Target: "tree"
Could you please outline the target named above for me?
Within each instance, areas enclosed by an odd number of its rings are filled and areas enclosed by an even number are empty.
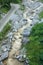
[[[10,2],[17,3],[19,3],[23,0],[0,0],[0,4],[5,5],[6,4],[10,4]]]
[[[40,24],[37,24],[33,27],[29,38],[30,38],[30,43],[26,44],[25,46],[27,50],[27,56],[30,60],[30,65],[43,65],[43,23],[38,23]]]

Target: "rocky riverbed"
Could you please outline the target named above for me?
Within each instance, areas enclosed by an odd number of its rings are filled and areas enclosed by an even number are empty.
[[[25,9],[23,10],[18,9],[16,12],[17,12],[12,15],[11,20],[12,20],[12,28],[11,28],[11,31],[9,31],[9,33],[6,35],[6,39],[4,41],[3,40],[1,45],[1,51],[0,51],[0,65],[29,65],[29,63],[28,63],[28,59],[26,59],[26,50],[24,49],[22,50],[22,52],[21,52],[21,46],[22,46],[22,44],[26,44],[27,42],[29,42],[28,37],[30,35],[30,32],[35,23],[36,24],[37,22],[39,23],[42,22],[43,19],[40,22],[38,14],[43,10],[43,4],[41,2],[38,2],[38,1],[32,1],[32,0],[28,0],[27,2],[26,0],[23,0],[22,6],[25,6]],[[41,10],[39,11],[39,10]],[[23,53],[23,52],[25,52]],[[8,59],[6,60],[6,59]],[[3,61],[3,63],[2,62]],[[4,64],[3,64],[4,63]]]

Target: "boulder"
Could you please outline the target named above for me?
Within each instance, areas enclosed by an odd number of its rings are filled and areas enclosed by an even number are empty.
[[[11,44],[5,44],[7,45],[3,45],[1,49],[3,50],[1,51],[5,51],[3,52],[8,51],[9,51],[11,47]]]
[[[8,58],[8,51],[4,52],[1,54],[1,60],[6,60],[4,59]]]
[[[30,35],[30,31],[28,30],[24,30],[22,34],[24,37],[28,37]]]
[[[0,60],[0,65],[5,65],[1,62]]]
[[[29,39],[27,37],[23,37],[22,39],[22,43],[25,44],[29,42]]]

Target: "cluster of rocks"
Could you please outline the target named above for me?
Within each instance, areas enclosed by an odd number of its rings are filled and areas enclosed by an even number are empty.
[[[41,21],[39,20],[39,16],[38,15],[43,10],[43,5],[41,6],[41,3],[40,2],[31,2],[31,3],[30,2],[24,3],[25,6],[31,8],[30,11],[27,12],[27,14],[26,14],[30,18],[30,20],[32,20],[32,23],[30,24],[30,27],[28,27],[26,29],[24,29],[23,33],[21,35],[23,35],[22,41],[21,41],[23,44],[25,44],[31,41],[28,38],[29,35],[30,35],[30,32],[35,23],[36,24],[37,22],[40,23],[43,22],[43,19],[41,19]],[[23,61],[24,60],[24,55],[23,55],[22,54],[16,57],[19,61]],[[24,61],[24,65],[29,65],[29,62],[27,61],[27,59],[25,59],[25,61]],[[39,9],[36,8],[40,7]],[[31,11],[31,10],[33,10]],[[27,3],[28,3],[28,4]],[[40,6],[41,6],[41,7]],[[36,10],[35,9],[36,9]],[[40,11],[39,10],[40,10]]]
[[[39,15],[38,15],[42,10],[43,12],[43,3],[39,2],[35,0],[36,1],[29,1],[29,2],[25,0],[25,3],[22,4],[25,5],[25,6],[28,10],[26,14],[32,21],[33,24],[36,24],[38,22],[39,24],[42,20],[40,22],[39,17]]]
[[[23,18],[19,21],[14,22],[12,26],[12,30],[13,32],[17,32],[18,28],[19,29],[28,23],[28,20]]]
[[[17,12],[16,14],[13,15],[11,18],[12,21],[12,32],[10,32],[6,36],[7,39],[3,41],[1,45],[1,50],[0,50],[0,65],[3,65],[2,61],[8,58],[9,55],[9,52],[11,50],[12,47],[12,44],[11,43],[12,41],[15,40],[14,36],[13,36],[13,32],[16,32],[20,27],[23,26],[24,24],[26,24],[27,21],[25,21],[24,19],[21,20],[22,17],[22,14],[23,12],[19,10]],[[22,22],[22,25],[21,22],[22,20],[24,20],[24,21]],[[4,14],[3,15],[5,16]],[[17,21],[15,22],[15,21]],[[20,16],[20,17],[19,16]],[[21,21],[20,20],[21,20]],[[20,22],[19,22],[20,21]],[[25,23],[24,23],[25,22]]]
[[[17,59],[19,62],[23,62],[24,64],[25,65],[29,65],[29,60],[26,56],[26,49],[25,48],[21,49],[19,55],[17,55],[15,56],[14,54],[13,59]]]
[[[24,65],[29,65],[29,59],[25,57],[27,56],[22,54],[17,56],[16,55],[16,59],[20,62],[24,62]]]
[[[9,38],[1,44],[1,48],[0,59],[0,65],[3,65],[2,61],[7,58],[8,58],[8,55],[10,54],[8,54],[12,47],[12,46],[11,42],[15,40],[16,38],[17,37],[14,38],[13,32],[17,32],[18,30],[19,29],[25,25],[28,24],[28,20],[25,18],[23,18],[23,12],[20,10],[19,10],[15,13],[17,14],[12,15],[11,19],[12,21],[12,32],[9,32],[7,36],[5,37]],[[43,8],[43,5],[41,8],[40,5],[41,7],[41,3],[39,2],[35,2],[37,1],[33,2],[26,2],[22,4],[24,5],[29,8],[30,8],[30,12],[28,9],[28,13],[27,11],[26,16],[28,16],[31,21],[32,19],[32,22],[29,27],[25,28],[21,35],[23,36],[22,39],[21,43],[24,44],[28,43],[29,42],[31,41],[29,40],[28,37],[30,34],[31,30],[35,23],[36,25],[37,21],[38,23],[43,22],[43,19],[40,20],[42,21],[39,20],[38,13],[40,13],[41,10],[42,12]],[[16,58],[18,61],[23,62],[24,62],[24,65],[29,65],[29,60],[30,59],[26,58],[25,50],[23,48],[20,53],[20,54],[13,58]],[[39,9],[36,8],[40,7]],[[36,10],[35,11],[35,9],[36,9]],[[40,8],[40,11],[39,10]],[[35,14],[34,15],[34,13],[35,13]]]
[[[0,65],[3,65],[2,61],[8,58],[9,54],[9,52],[12,48],[12,40],[13,36],[12,32],[9,32],[7,36],[6,37],[7,39],[2,41],[0,51]]]
[[[30,0],[32,1],[27,1],[23,2],[23,6],[24,5],[29,8],[34,9],[38,8],[39,6],[40,8],[41,2],[35,1]]]

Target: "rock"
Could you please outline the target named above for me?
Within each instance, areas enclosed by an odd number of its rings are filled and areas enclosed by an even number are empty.
[[[29,65],[29,61],[30,60],[26,59],[25,58],[24,65]]]
[[[11,16],[12,23],[14,24],[15,21],[19,21],[20,19],[20,17],[16,14],[15,14]]]
[[[12,41],[15,41],[15,38],[13,36]]]
[[[1,49],[2,49],[3,52],[8,51],[10,51],[11,47],[11,44],[5,44],[7,45],[3,45]]]
[[[5,65],[1,62],[0,60],[0,65]]]
[[[8,51],[7,51],[1,54],[1,60],[6,60],[4,59],[8,58]]]
[[[20,22],[21,26],[22,26],[27,24],[28,22],[28,20],[23,18],[23,20],[22,18]]]
[[[24,37],[28,37],[30,35],[30,31],[26,29],[25,29],[22,34]]]
[[[20,62],[24,62],[25,59],[24,59],[22,55],[21,56],[20,54],[18,59]]]
[[[42,17],[41,22],[43,22],[43,18]]]
[[[8,36],[10,38],[12,38],[13,34],[12,32],[8,33],[7,37]]]
[[[23,37],[21,42],[24,44],[28,43],[29,41],[30,40],[26,37]]]
[[[21,27],[19,22],[17,21],[13,24],[12,28],[13,26],[13,31],[16,32],[17,32],[17,30]]]

